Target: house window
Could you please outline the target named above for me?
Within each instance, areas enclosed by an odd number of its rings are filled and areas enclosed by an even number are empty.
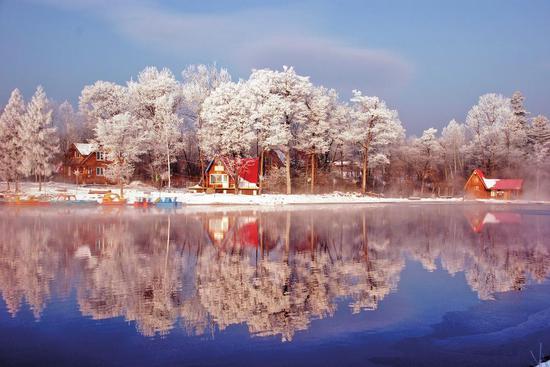
[[[104,152],[102,152],[98,151],[97,153],[96,151],[96,159],[99,161],[103,161],[105,157],[105,156]]]
[[[96,167],[96,176],[104,176],[104,168],[102,167]]]
[[[210,184],[220,184],[227,183],[228,181],[228,175],[226,174],[211,174],[210,177]]]
[[[87,173],[87,175],[91,177],[93,174],[93,170],[90,168],[88,168]]]

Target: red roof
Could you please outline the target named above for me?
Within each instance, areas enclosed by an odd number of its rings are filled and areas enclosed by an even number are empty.
[[[238,160],[238,176],[251,183],[257,184],[259,181],[259,158],[243,158]]]
[[[491,189],[496,190],[520,190],[522,189],[523,181],[522,179],[496,179],[496,183],[495,184]]]
[[[490,179],[485,177],[483,171],[479,169],[475,169],[473,173],[477,175],[481,178],[484,185],[487,190],[521,190],[523,183],[523,179]]]

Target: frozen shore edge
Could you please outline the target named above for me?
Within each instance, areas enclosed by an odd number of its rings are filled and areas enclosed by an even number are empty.
[[[276,206],[299,205],[335,205],[358,204],[396,204],[400,203],[417,204],[475,204],[518,205],[535,204],[550,205],[550,201],[534,200],[495,200],[489,199],[465,200],[461,197],[447,198],[397,198],[393,197],[381,198],[366,196],[355,193],[349,193],[337,192],[329,194],[272,194],[250,195],[192,193],[185,189],[178,189],[158,191],[151,187],[145,186],[129,186],[124,188],[124,195],[130,204],[142,197],[147,197],[153,199],[169,197],[174,197],[185,206]],[[75,195],[77,199],[95,200],[100,201],[102,194],[90,194],[90,190],[109,190],[118,194],[119,188],[115,186],[79,186],[72,184],[50,182],[43,185],[42,191],[38,191],[38,183],[23,183],[20,190],[26,195],[56,195],[62,193]]]

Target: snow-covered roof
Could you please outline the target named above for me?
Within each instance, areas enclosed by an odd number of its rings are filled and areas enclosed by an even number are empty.
[[[92,153],[93,151],[93,145],[88,143],[74,143],[75,146],[81,155],[86,156]]]

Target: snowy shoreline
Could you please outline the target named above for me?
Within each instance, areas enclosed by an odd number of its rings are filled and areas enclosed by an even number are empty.
[[[464,200],[460,197],[450,198],[417,198],[413,199],[392,197],[384,198],[365,196],[355,193],[343,193],[337,192],[329,194],[273,194],[251,195],[219,194],[192,193],[185,189],[175,189],[168,191],[160,191],[148,186],[129,186],[124,188],[124,195],[130,205],[139,198],[145,197],[154,200],[158,198],[174,197],[184,205],[193,206],[270,206],[293,205],[331,205],[354,204],[396,204],[400,203],[417,204],[461,204],[468,205],[473,204],[510,205],[541,204],[550,205],[550,201],[517,200],[509,201],[485,199],[471,200]],[[89,193],[93,190],[110,190],[114,193],[119,193],[119,188],[115,186],[78,186],[73,184],[49,182],[43,185],[42,191],[38,191],[38,183],[23,183],[21,187],[23,195],[49,195],[68,194],[75,195],[77,199],[94,200],[101,201],[102,194]],[[5,187],[5,183],[1,184]]]

